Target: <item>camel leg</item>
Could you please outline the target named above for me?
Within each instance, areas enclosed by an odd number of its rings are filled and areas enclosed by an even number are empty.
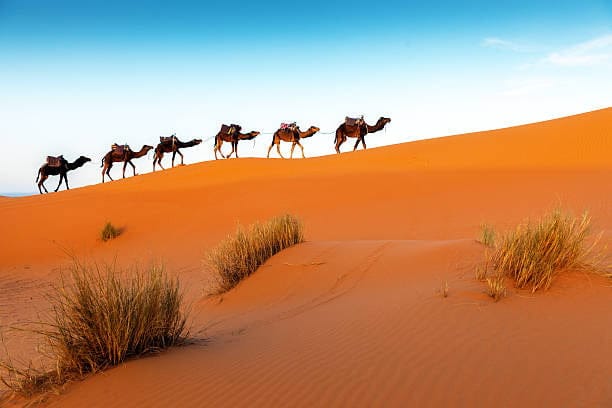
[[[229,155],[226,156],[226,158],[230,158],[235,151],[234,142],[231,142],[231,145],[232,149]]]
[[[363,140],[362,139],[361,137],[358,137],[355,145],[353,151],[355,151],[358,147],[359,143]]]
[[[365,137],[364,135],[361,139],[362,145],[365,151],[366,147],[365,141]]]
[[[43,194],[41,189],[41,185],[45,192],[48,193],[48,191],[44,185],[44,181],[48,178],[48,176],[44,174],[45,175],[42,175],[40,180],[38,184],[38,186],[40,194]]]
[[[236,140],[235,145],[235,152],[236,158],[239,158],[238,153],[238,143]]]
[[[124,162],[123,171],[123,178],[125,178],[125,171],[128,163],[133,169],[133,173],[134,177],[136,175],[135,171],[135,167],[133,163],[129,160],[130,161]]]
[[[174,150],[172,156],[172,167],[174,167],[174,164],[176,153],[178,151]]]
[[[128,163],[132,166],[133,170],[133,175],[134,177],[136,175],[135,170],[135,165],[130,161],[132,160],[128,161]]]
[[[110,174],[110,171],[112,167],[112,163],[111,162],[108,166],[103,169],[103,183],[104,181],[104,174],[106,174],[112,182],[113,180],[113,179]]]
[[[284,159],[284,157],[281,152],[280,147],[280,142],[276,144],[276,146],[279,156]]]
[[[181,159],[181,165],[184,165],[183,158],[183,154],[178,150],[177,149],[177,154],[180,155]]]
[[[296,142],[293,142],[291,147],[290,154],[290,159],[292,159],[293,154],[295,146],[296,146]]]
[[[59,189],[61,185],[64,178],[65,178],[65,174],[64,173],[60,173],[60,179],[58,185],[54,191],[57,192]],[[66,184],[68,187],[67,183],[66,181]]]
[[[301,149],[302,158],[305,158],[304,151],[303,147],[299,141],[296,142],[297,144]]]
[[[345,136],[342,137],[337,140],[337,142],[335,148],[337,153],[340,154],[340,146],[347,140]]]
[[[271,149],[273,148],[274,144],[274,140],[273,140],[267,152],[267,158],[271,157],[270,156]]]
[[[216,161],[218,159],[217,155],[217,151],[221,156],[222,158],[226,158],[221,149],[223,144],[223,140],[219,138],[216,143],[215,146],[215,157]]]

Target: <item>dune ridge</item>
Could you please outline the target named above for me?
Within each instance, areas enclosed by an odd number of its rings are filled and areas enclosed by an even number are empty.
[[[4,293],[1,325],[32,319],[45,304],[43,291],[70,262],[69,255],[101,261],[117,260],[123,266],[162,260],[182,281],[194,306],[194,345],[130,363],[68,387],[63,395],[50,397],[48,406],[203,406],[327,406],[331,405],[524,406],[554,405],[601,406],[612,404],[611,365],[612,326],[607,311],[611,281],[574,272],[560,278],[547,294],[535,296],[512,288],[509,297],[496,305],[485,295],[483,284],[474,280],[474,267],[482,258],[484,247],[475,241],[483,221],[502,230],[559,205],[577,213],[588,209],[604,243],[612,243],[612,138],[608,129],[612,119],[612,108],[575,116],[506,129],[426,140],[338,155],[296,160],[248,159],[206,162],[50,195],[0,199],[0,213],[7,221],[0,236],[0,293]],[[305,222],[307,242],[275,255],[253,275],[222,297],[203,298],[209,276],[202,264],[205,251],[235,229],[236,223],[246,224],[284,213],[296,214]],[[108,220],[125,232],[107,244],[99,241],[99,232]],[[10,343],[27,355],[33,340],[16,337]],[[446,281],[449,287],[448,299],[438,293]]]

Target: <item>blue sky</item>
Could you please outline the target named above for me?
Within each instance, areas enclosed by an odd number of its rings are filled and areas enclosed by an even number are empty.
[[[364,114],[371,122],[381,115],[393,117],[387,132],[369,136],[368,144],[372,147],[430,137],[502,127],[612,106],[612,1],[525,1],[413,2],[409,1],[291,2],[216,1],[210,2],[168,1],[64,1],[0,0],[0,135],[15,153],[0,163],[0,191],[33,191],[36,171],[47,154],[63,154],[70,159],[84,153],[94,161],[70,177],[74,187],[100,182],[99,160],[113,142],[126,142],[135,147],[156,142],[158,136],[175,132],[183,139],[213,136],[222,122],[240,122],[247,130],[274,131],[280,122],[295,120],[304,128],[315,124],[325,132],[333,132],[344,116]],[[317,135],[304,142],[307,156],[333,153],[333,135]],[[255,144],[241,144],[242,156],[264,156],[272,136],[262,134]],[[187,163],[212,159],[211,142],[185,151]],[[135,161],[140,173],[151,170],[150,158]]]

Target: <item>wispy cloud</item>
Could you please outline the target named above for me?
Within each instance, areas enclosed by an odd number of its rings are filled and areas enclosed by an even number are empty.
[[[528,52],[529,48],[525,46],[512,41],[507,40],[495,37],[490,37],[484,39],[480,44],[484,47],[498,49],[503,50],[507,50],[517,52]]]
[[[503,96],[513,96],[511,97],[529,95],[545,89],[553,87],[555,85],[555,81],[549,78],[528,78],[526,79],[510,80],[506,82],[507,89],[499,93]]]
[[[612,60],[612,34],[608,34],[573,46],[566,49],[548,54],[541,62],[557,66],[566,67],[590,67],[604,64]]]

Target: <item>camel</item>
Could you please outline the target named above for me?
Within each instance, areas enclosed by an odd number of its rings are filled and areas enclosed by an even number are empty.
[[[57,192],[64,179],[68,191],[69,189],[68,180],[67,175],[68,171],[74,170],[81,167],[87,162],[91,161],[91,159],[84,156],[81,156],[72,163],[70,163],[60,156],[61,165],[57,167],[51,166],[47,163],[43,164],[39,169],[36,181],[38,184],[40,194],[43,194],[42,189],[44,189],[46,193],[49,193],[43,183],[50,175],[60,175],[59,183],[57,187],[54,191]]]
[[[137,158],[139,158],[147,154],[154,147],[149,145],[145,145],[137,152],[133,151],[127,145],[122,149],[114,149],[108,152],[102,159],[102,183],[105,183],[105,173],[112,182],[113,180],[110,174],[110,170],[112,167],[114,162],[123,162],[123,178],[125,178],[125,172],[127,164],[131,165],[133,169],[133,174],[135,177],[135,166],[131,160]]]
[[[164,153],[168,153],[172,152],[172,167],[174,167],[174,163],[175,157],[178,152],[181,158],[181,165],[184,165],[183,159],[183,155],[178,149],[183,148],[192,147],[198,145],[202,142],[202,139],[194,139],[188,142],[181,142],[174,134],[170,138],[160,142],[155,149],[153,164],[153,171],[155,171],[155,167],[156,163],[164,170],[164,168],[161,163]]]
[[[284,158],[280,150],[280,142],[283,141],[292,143],[290,154],[290,158],[292,158],[293,152],[296,145],[301,148],[302,158],[305,158],[303,146],[301,145],[300,140],[301,139],[313,136],[317,132],[321,130],[318,127],[312,126],[306,131],[302,132],[297,125],[295,128],[283,128],[279,129],[274,133],[273,137],[272,142],[268,150],[267,157],[270,158],[270,152],[274,145],[276,145],[277,150],[282,159]]]
[[[354,147],[353,151],[356,150],[360,142],[362,143],[364,149],[366,149],[365,139],[365,135],[369,133],[373,133],[383,129],[387,123],[391,122],[391,118],[380,117],[375,125],[369,125],[364,122],[363,125],[356,125],[352,126],[345,123],[341,124],[336,131],[335,138],[335,150],[339,155],[340,151],[339,147],[347,140],[347,137],[357,138],[357,141]]]
[[[220,153],[222,158],[229,158],[235,151],[236,155],[236,158],[238,158],[238,142],[241,140],[252,140],[261,133],[257,131],[252,131],[245,134],[241,133],[241,127],[237,125],[232,125],[228,128],[227,125],[223,125],[221,129],[215,137],[215,141],[214,148],[215,159],[218,159],[217,152]],[[229,155],[226,156],[222,153],[221,148],[224,142],[231,142],[232,150]],[[225,130],[231,127],[235,127],[232,132]]]

